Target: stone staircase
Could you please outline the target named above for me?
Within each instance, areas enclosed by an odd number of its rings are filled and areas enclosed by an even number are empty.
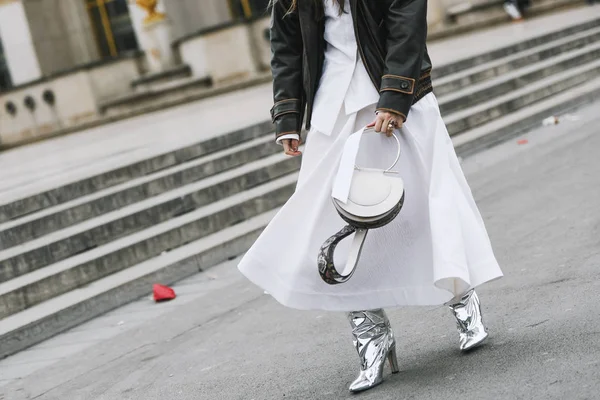
[[[266,122],[180,149],[0,206],[0,359],[14,353],[150,292],[152,283],[170,284],[243,253],[252,243],[277,210],[293,192],[300,160],[285,157],[274,143],[270,123]],[[434,84],[442,112],[459,154],[468,154],[523,132],[553,113],[572,108],[600,97],[600,18],[438,68],[434,72]]]
[[[504,0],[458,0],[450,2],[452,3],[445,11],[445,19],[444,23],[431,26],[429,30],[429,40],[433,39],[446,38],[458,34],[462,34],[480,29],[484,29],[496,25],[503,24],[511,20],[503,6]],[[524,15],[526,19],[552,12],[556,10],[581,6],[584,2],[577,0],[532,0],[530,4],[524,11]]]

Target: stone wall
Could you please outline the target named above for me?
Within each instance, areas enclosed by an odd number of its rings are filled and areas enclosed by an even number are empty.
[[[214,84],[221,84],[237,80],[251,78],[270,69],[270,45],[266,30],[269,25],[269,17],[249,21],[230,23],[217,28],[201,31],[188,36],[177,42],[176,47],[183,62],[189,65],[195,77],[210,77]]]
[[[231,21],[231,17],[229,7],[226,0],[161,0],[164,4],[164,8],[173,24],[173,41],[190,34],[209,27],[222,24]]]
[[[99,104],[104,100],[120,96],[131,91],[131,81],[140,77],[137,57],[121,57],[123,58],[100,62],[51,77],[40,79],[4,92],[0,93],[0,147],[9,147],[33,141],[75,128],[102,118],[99,112]]]
[[[42,75],[47,75],[93,61],[98,60],[99,56],[92,29],[84,1],[80,0],[27,0],[23,2],[33,42],[37,55]]]

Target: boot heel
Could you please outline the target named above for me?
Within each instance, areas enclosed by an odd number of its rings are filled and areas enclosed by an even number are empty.
[[[393,374],[399,373],[399,368],[397,358],[395,343],[390,349],[387,356]]]

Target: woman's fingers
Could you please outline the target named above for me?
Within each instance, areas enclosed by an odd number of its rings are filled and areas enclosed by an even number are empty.
[[[386,135],[386,136],[391,137],[395,128],[395,118],[391,115],[388,114],[384,122],[383,126],[383,130]]]
[[[284,152],[286,155],[293,156],[297,156],[301,154],[302,153],[298,150],[299,142],[300,141],[296,140],[287,139],[282,141],[282,144],[284,148]]]
[[[389,137],[393,136],[394,129],[400,129],[403,125],[403,121],[401,117],[395,114],[387,112],[381,112],[377,114],[375,121],[370,124],[366,126],[370,128],[373,127],[376,132],[385,133]]]
[[[300,141],[298,140],[291,140],[291,147],[293,151],[299,153],[299,149]]]
[[[376,118],[374,128],[375,132],[382,132],[383,118],[384,117],[380,114],[378,114]]]
[[[397,115],[387,112],[379,112],[374,122],[367,127],[371,127],[373,126],[376,132],[384,133],[388,136],[392,135],[395,128],[401,127],[401,123]]]

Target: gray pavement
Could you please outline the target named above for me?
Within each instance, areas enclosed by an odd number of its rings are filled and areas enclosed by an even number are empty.
[[[0,362],[0,399],[136,400],[173,399],[343,399],[357,397],[367,399],[600,399],[600,210],[600,126],[599,103],[575,112],[576,118],[564,118],[560,125],[541,128],[521,138],[529,141],[520,145],[515,140],[464,160],[464,167],[485,219],[506,277],[479,289],[491,335],[487,345],[472,353],[460,355],[452,318],[445,308],[403,308],[389,312],[397,336],[401,373],[393,376],[386,369],[386,380],[380,387],[357,396],[349,395],[346,388],[358,369],[345,316],[335,313],[293,311],[282,307],[235,272],[235,260],[176,285],[180,297],[175,302],[156,305],[146,298]],[[38,369],[30,374],[17,371]]]

